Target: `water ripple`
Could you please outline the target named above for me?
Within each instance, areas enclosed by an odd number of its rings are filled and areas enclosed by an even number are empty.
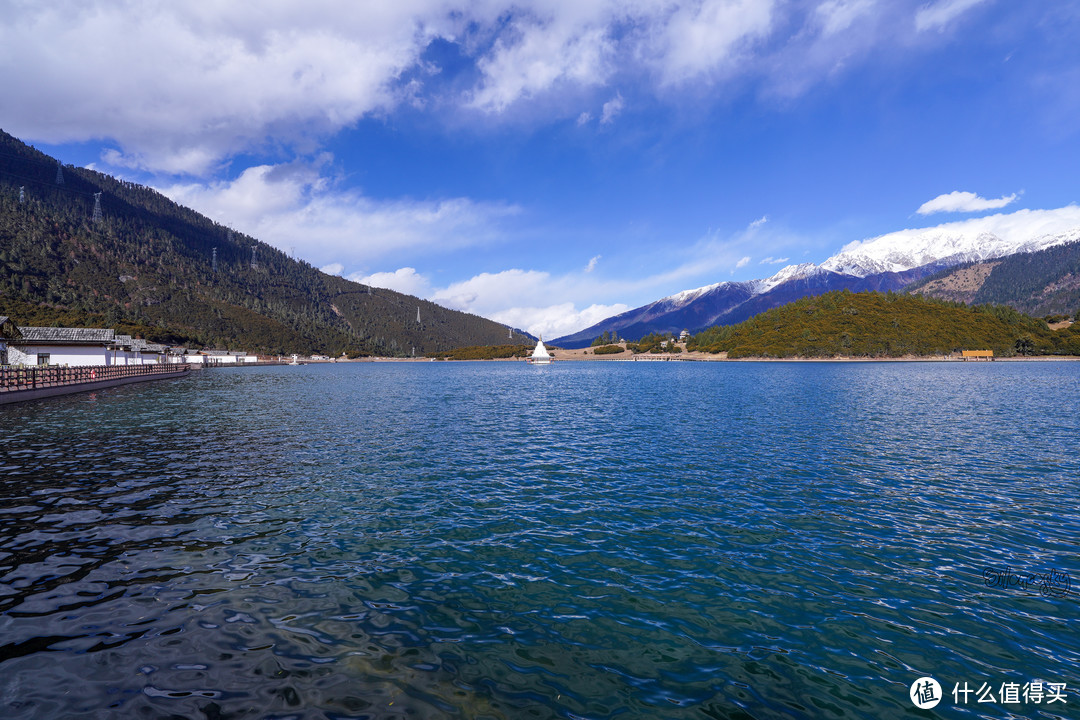
[[[930,673],[943,683],[1066,682],[1075,704],[1080,653],[1076,591],[1059,598],[1030,587],[988,587],[985,571],[1060,572],[1078,580],[1076,418],[1080,368],[1069,363],[955,365],[893,364],[568,364],[532,369],[513,363],[429,364],[227,369],[190,378],[0,408],[0,707],[5,718],[162,717],[749,718],[883,717],[908,713],[910,682]]]

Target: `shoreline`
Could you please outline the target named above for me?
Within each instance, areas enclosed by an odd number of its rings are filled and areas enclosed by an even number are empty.
[[[856,356],[771,358],[765,357],[729,358],[720,354],[696,353],[641,355],[590,356],[582,354],[578,351],[555,350],[550,353],[555,362],[633,362],[648,363],[671,362],[775,363],[782,362],[815,363],[878,363],[882,362],[911,363],[915,362],[977,364],[1000,362],[1027,362],[1080,361],[1080,356],[1064,355],[998,357],[991,360],[968,360],[953,356],[939,356],[863,357]],[[415,363],[512,362],[525,364],[524,358],[502,358],[459,360],[448,359],[369,357],[337,362]]]

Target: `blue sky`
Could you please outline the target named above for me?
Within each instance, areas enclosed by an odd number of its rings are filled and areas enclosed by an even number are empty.
[[[0,104],[0,127],[66,161],[147,183],[227,224],[346,277],[388,286],[553,337],[680,290],[721,281],[767,277],[788,263],[820,262],[851,241],[993,213],[1062,208],[1076,202],[1080,147],[1080,3],[989,0],[670,0],[448,3],[431,0],[361,3],[328,1],[297,3],[3,2],[0,60],[8,80]]]

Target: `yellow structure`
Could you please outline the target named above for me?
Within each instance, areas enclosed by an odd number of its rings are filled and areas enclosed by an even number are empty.
[[[962,350],[962,356],[964,360],[973,359],[978,360],[982,359],[991,360],[995,359],[993,350]]]

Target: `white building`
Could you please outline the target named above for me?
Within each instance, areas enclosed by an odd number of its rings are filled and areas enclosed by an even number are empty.
[[[148,342],[144,340],[125,335],[116,336],[112,349],[111,364],[120,365],[140,365],[166,363],[168,348],[163,345]]]
[[[116,340],[112,329],[82,328],[18,327],[20,337],[7,341],[7,363],[15,365],[32,365],[36,366],[57,365],[82,366],[111,364],[110,348]]]

